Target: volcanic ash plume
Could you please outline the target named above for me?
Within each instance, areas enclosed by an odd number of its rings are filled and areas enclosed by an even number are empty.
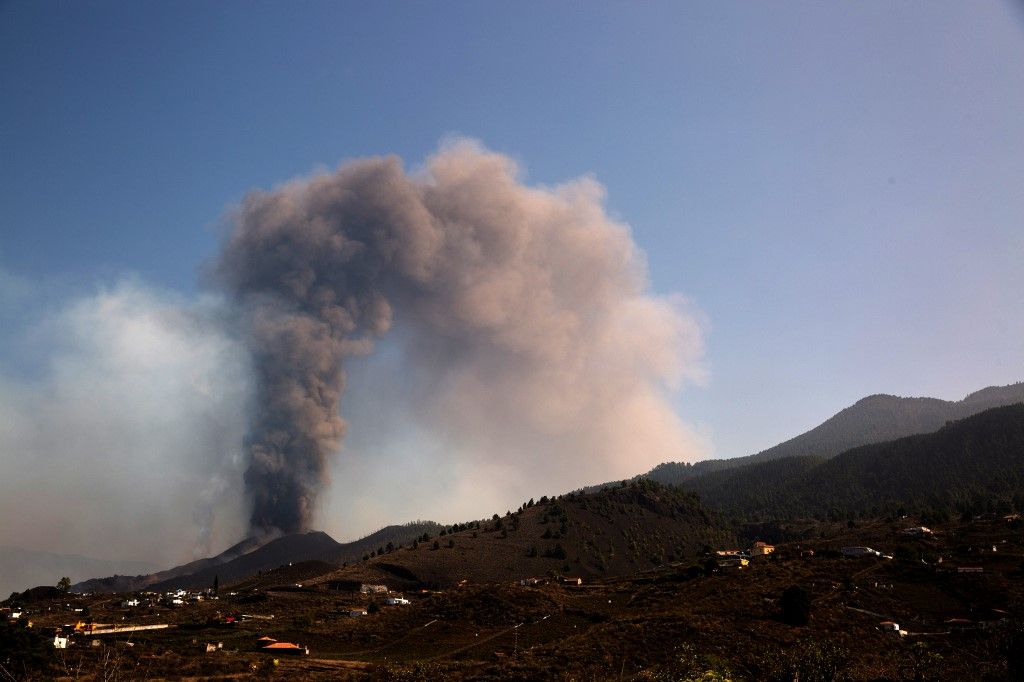
[[[254,500],[251,522],[255,530],[294,532],[309,527],[318,493],[325,487],[329,457],[339,450],[346,426],[339,414],[346,358],[368,354],[393,325],[408,368],[409,390],[423,398],[422,420],[479,459],[513,456],[536,469],[539,478],[562,468],[595,475],[618,475],[646,462],[692,457],[694,442],[669,405],[665,393],[683,379],[699,375],[700,331],[678,302],[647,295],[645,265],[626,228],[604,214],[602,187],[588,178],[550,189],[522,185],[513,161],[469,141],[456,141],[430,158],[421,172],[406,173],[397,157],[373,158],[346,163],[335,172],[245,197],[216,270],[239,307],[257,374],[256,404],[246,445],[249,461],[245,480]]]

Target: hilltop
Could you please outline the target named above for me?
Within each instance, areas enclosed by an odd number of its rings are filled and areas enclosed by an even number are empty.
[[[387,548],[383,555],[377,555],[323,577],[317,582],[354,581],[389,584],[398,587],[429,586],[450,586],[465,580],[475,582],[494,582],[557,574],[588,577],[625,575],[693,557],[707,547],[734,539],[690,492],[643,480],[616,485],[588,495],[581,492],[526,502],[516,511],[493,515],[491,519],[453,525],[436,536],[423,536],[410,546]]]

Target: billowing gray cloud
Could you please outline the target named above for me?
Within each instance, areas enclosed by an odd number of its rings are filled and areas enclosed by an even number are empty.
[[[220,550],[246,530],[245,495],[239,482],[243,465],[241,444],[246,424],[250,372],[246,350],[224,332],[222,307],[214,298],[183,299],[128,280],[96,292],[69,298],[54,309],[37,311],[35,326],[20,330],[15,348],[33,346],[41,360],[27,373],[11,357],[0,377],[0,515],[4,520],[0,544],[100,557],[141,559],[164,566]],[[29,301],[50,298],[38,283],[23,281],[19,288]],[[54,576],[39,576],[39,583],[53,583]]]
[[[699,445],[673,410],[668,397],[681,381],[700,378],[701,330],[682,299],[658,297],[648,292],[645,263],[626,226],[611,219],[603,208],[603,187],[587,177],[552,189],[522,184],[514,161],[460,139],[445,146],[418,171],[409,174],[396,157],[373,158],[347,162],[336,171],[247,195],[238,209],[214,274],[231,300],[255,370],[255,398],[246,445],[246,482],[253,501],[251,525],[256,531],[298,531],[309,527],[326,484],[331,457],[341,449],[346,425],[340,416],[348,361],[372,353],[376,343],[387,335],[402,352],[407,401],[414,419],[442,442],[484,464],[513,460],[549,485],[592,477],[626,475],[656,461],[692,459]]]

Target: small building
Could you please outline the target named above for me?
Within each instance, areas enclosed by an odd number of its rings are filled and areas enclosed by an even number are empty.
[[[547,583],[546,579],[538,577],[532,577],[528,578],[520,579],[519,584],[522,586],[536,586]]]
[[[300,655],[309,655],[309,648],[289,642],[274,642],[261,647],[260,650],[265,652],[277,654],[282,653]]]
[[[880,630],[888,632],[898,632],[900,628],[897,622],[891,621],[882,621],[878,626]]]
[[[386,594],[389,590],[387,586],[378,584],[360,584],[360,593],[365,594]]]
[[[583,580],[582,577],[567,577],[569,576],[561,578],[561,583],[567,585],[572,585],[579,586],[583,584]]]
[[[756,541],[753,545],[749,553],[753,556],[766,556],[774,552],[775,548],[774,546],[762,541]]]
[[[132,598],[123,601],[121,605],[123,608],[138,607],[140,602],[137,598]]]
[[[869,547],[863,546],[849,546],[847,547],[842,547],[841,552],[844,557],[882,556],[880,552]]]
[[[368,611],[365,609],[353,609],[348,612],[349,617],[355,618],[364,617],[368,615]]]
[[[921,526],[914,527],[906,528],[901,531],[902,535],[913,537],[928,537],[933,535],[933,531],[927,527]]]
[[[58,634],[54,637],[53,644],[54,648],[59,649],[67,649],[69,641],[68,637],[62,636]]]
[[[408,605],[411,603],[409,600],[402,597],[389,597],[385,600],[387,605]]]

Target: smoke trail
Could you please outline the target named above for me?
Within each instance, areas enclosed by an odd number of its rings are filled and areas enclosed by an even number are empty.
[[[638,448],[680,460],[693,455],[693,440],[668,405],[665,392],[681,379],[699,376],[700,335],[697,324],[671,301],[646,294],[645,264],[626,227],[604,214],[602,187],[588,178],[554,188],[525,187],[512,160],[463,139],[441,148],[417,174],[406,173],[397,157],[373,158],[347,163],[334,172],[245,197],[217,267],[218,277],[240,307],[257,374],[256,403],[247,444],[249,464],[245,479],[253,498],[252,525],[257,530],[297,531],[309,527],[317,496],[326,484],[327,461],[340,447],[346,426],[339,415],[346,358],[368,353],[393,324],[403,330],[411,390],[418,390],[430,420],[483,457],[514,453],[539,465],[555,466],[577,457],[601,463],[634,457]],[[549,460],[553,447],[562,455]]]

